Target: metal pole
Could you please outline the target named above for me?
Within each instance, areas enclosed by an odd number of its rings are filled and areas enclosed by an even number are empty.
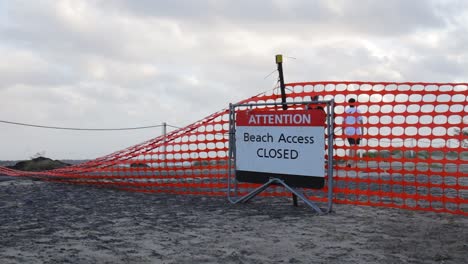
[[[167,125],[165,121],[164,123],[163,121],[162,126],[163,144],[161,148],[163,154],[162,155],[162,160],[161,167],[165,167],[166,157],[166,143]]]
[[[231,203],[235,203],[236,201],[235,200],[231,198],[231,189],[232,171],[231,169],[233,165],[233,157],[234,159],[233,152],[234,152],[233,148],[234,144],[233,139],[234,139],[233,130],[233,125],[234,119],[233,114],[234,108],[232,104],[230,102],[229,107],[229,139],[228,160],[228,177],[227,179],[228,189],[227,193],[228,199]]]
[[[285,82],[284,84],[283,68],[282,65],[283,59],[282,55],[278,54],[280,55],[276,55],[276,61],[278,69],[279,74],[279,78],[281,93],[282,110],[287,110],[288,107],[286,103]]]
[[[328,121],[327,119],[328,124],[327,128],[328,140],[328,166],[327,170],[328,180],[328,204],[327,211],[325,212],[329,213],[332,211],[333,201],[333,187],[334,189],[333,183],[334,169],[333,171],[334,165],[333,151],[334,129],[334,100],[331,100],[327,105]]]
[[[281,92],[281,96],[282,108],[283,110],[287,110],[288,107],[286,103],[285,83],[284,82],[283,68],[282,66],[283,58],[281,54],[277,54],[276,56],[277,70],[278,68],[280,86]],[[293,205],[297,207],[298,206],[298,202],[297,197],[294,193],[292,193]]]

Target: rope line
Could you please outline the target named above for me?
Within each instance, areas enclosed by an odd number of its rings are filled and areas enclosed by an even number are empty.
[[[31,127],[40,128],[51,129],[64,130],[85,131],[121,131],[132,130],[147,129],[152,128],[161,127],[164,125],[160,125],[142,126],[138,127],[116,128],[84,128],[64,127],[52,126],[40,125],[24,123],[1,120],[0,119],[0,123],[2,123],[14,125]],[[175,126],[168,125],[168,126],[173,127]]]

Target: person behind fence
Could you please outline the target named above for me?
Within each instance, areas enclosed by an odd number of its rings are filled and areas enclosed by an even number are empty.
[[[306,104],[306,109],[309,110],[316,109],[322,111],[325,116],[327,115],[325,111],[324,106],[323,104],[312,103],[307,105]],[[310,101],[315,102],[320,101],[320,96],[318,95],[314,95],[316,96],[310,96]],[[326,129],[326,123],[325,121],[324,126]]]
[[[324,109],[323,105],[319,104],[308,104],[306,107],[307,110],[314,109],[318,109],[324,111]],[[316,96],[309,96],[310,100],[311,101],[315,102],[320,100],[320,96],[318,95],[314,95]]]
[[[345,134],[350,147],[348,154],[349,158],[347,165],[349,167],[353,166],[353,162],[357,147],[361,143],[363,132],[362,123],[363,125],[363,119],[359,110],[356,105],[356,101],[353,97],[348,100],[349,106],[345,110]]]

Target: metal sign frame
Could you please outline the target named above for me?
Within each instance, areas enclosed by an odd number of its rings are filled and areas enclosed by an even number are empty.
[[[334,129],[333,125],[334,113],[334,100],[320,100],[318,101],[288,102],[284,103],[249,103],[229,104],[229,140],[228,179],[227,178],[228,185],[227,196],[230,203],[234,204],[247,202],[268,188],[271,184],[282,185],[289,191],[301,199],[306,204],[319,214],[324,214],[332,212],[333,200],[333,145]],[[236,170],[236,141],[235,137],[236,127],[236,109],[241,107],[250,108],[256,108],[260,106],[266,107],[271,106],[276,107],[286,105],[300,105],[304,106],[309,105],[326,105],[326,122],[328,150],[327,169],[328,183],[327,181],[328,193],[327,195],[328,199],[327,208],[325,209],[320,208],[317,204],[310,200],[301,192],[297,189],[290,186],[283,180],[279,178],[270,177],[268,181],[242,197],[238,197],[238,182],[235,176],[233,178],[233,169]],[[234,190],[230,187],[234,184]],[[232,191],[235,194],[232,196]]]

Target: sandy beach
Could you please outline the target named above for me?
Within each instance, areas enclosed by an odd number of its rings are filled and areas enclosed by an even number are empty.
[[[133,193],[110,189],[46,182],[24,178],[0,176],[0,263],[6,264],[11,263],[466,263],[468,256],[468,218],[463,216],[385,208],[355,206],[336,204],[333,214],[318,216],[302,203],[294,208],[288,198],[256,198],[247,204],[231,205],[225,197],[178,196],[165,194]]]

